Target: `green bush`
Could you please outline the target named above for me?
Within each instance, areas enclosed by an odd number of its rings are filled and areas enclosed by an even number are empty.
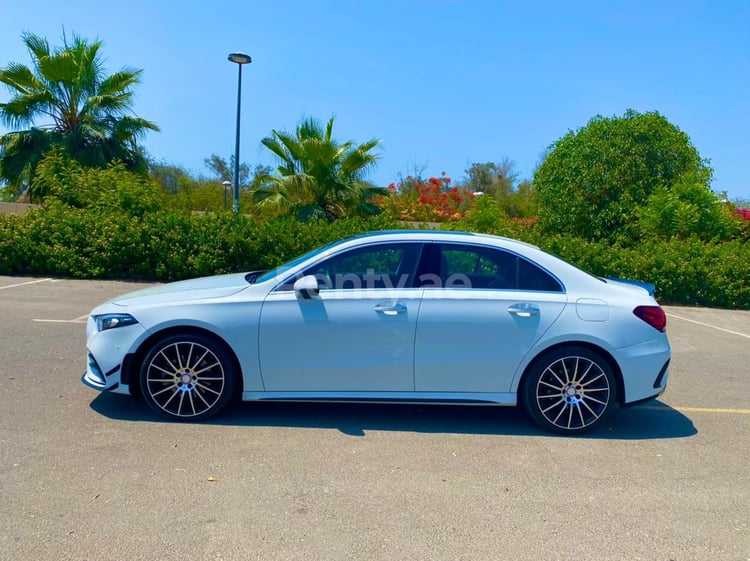
[[[0,274],[57,275],[79,278],[132,278],[168,281],[215,274],[271,268],[317,246],[362,232],[403,227],[382,216],[302,223],[290,218],[266,221],[225,213],[199,215],[163,211],[134,216],[119,212],[72,208],[56,203],[22,216],[0,216]],[[746,309],[750,309],[750,244],[740,239],[722,243],[709,243],[694,237],[644,241],[637,245],[624,248],[564,235],[545,235],[532,226],[509,220],[495,221],[498,209],[489,204],[477,215],[457,224],[457,228],[495,233],[522,239],[560,256],[596,275],[630,278],[653,283],[657,286],[657,296],[662,302]]]
[[[696,236],[706,240],[729,240],[740,233],[740,218],[734,210],[734,207],[723,202],[715,194],[692,175],[687,175],[680,178],[670,189],[660,186],[648,197],[645,204],[636,211],[641,239],[666,238],[678,237],[685,238]]]
[[[629,242],[638,237],[637,211],[658,188],[668,192],[684,177],[690,177],[710,193],[712,170],[701,157],[687,135],[657,112],[639,113],[629,109],[622,117],[594,117],[582,128],[570,132],[555,142],[535,172],[533,182],[537,197],[540,227],[548,233],[576,235],[584,239]]]
[[[158,210],[163,206],[163,193],[158,185],[144,176],[128,170],[122,162],[112,162],[105,168],[85,167],[71,158],[68,154],[57,148],[50,151],[39,164],[35,175],[33,188],[36,193],[47,193],[49,202],[58,201],[73,208],[90,208],[105,211],[117,211],[137,216]]]
[[[709,306],[742,309],[750,309],[750,245],[740,240],[721,243],[708,243],[696,238],[647,241],[633,247],[621,248],[598,242],[592,242],[569,236],[538,236],[533,242],[549,252],[555,254],[595,275],[628,278],[651,283],[656,286],[656,296],[663,303]]]
[[[262,222],[245,216],[226,213],[197,215],[188,213],[160,211],[134,216],[119,212],[72,208],[51,200],[45,207],[22,216],[0,216],[0,274],[36,274],[70,276],[77,278],[137,278],[169,281],[201,276],[274,267],[322,244],[367,231],[392,228],[396,225],[381,217],[348,219],[335,222],[315,221],[304,224],[290,218]]]

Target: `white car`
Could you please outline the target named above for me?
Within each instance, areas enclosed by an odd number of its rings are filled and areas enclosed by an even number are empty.
[[[661,395],[667,383],[671,351],[665,331],[666,316],[653,297],[653,288],[638,282],[597,278],[529,244],[493,236],[458,232],[396,231],[366,234],[325,246],[268,272],[224,275],[166,284],[120,296],[93,309],[87,325],[88,368],[81,381],[95,389],[142,396],[153,410],[174,420],[202,420],[220,411],[237,395],[244,400],[422,402],[512,405],[521,404],[539,425],[556,433],[579,434],[597,425],[614,406],[634,404]]]

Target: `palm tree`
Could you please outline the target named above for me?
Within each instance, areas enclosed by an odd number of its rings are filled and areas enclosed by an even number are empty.
[[[353,211],[372,212],[376,207],[365,202],[372,186],[363,179],[380,157],[370,152],[381,143],[377,138],[358,145],[351,141],[340,143],[332,139],[333,116],[324,127],[315,118],[307,118],[298,125],[294,134],[273,130],[271,136],[262,139],[262,144],[275,155],[279,162],[276,175],[268,175],[258,180],[263,185],[255,192],[254,197],[257,207],[278,214],[294,213],[299,219],[322,218],[333,220]]]
[[[0,136],[0,175],[19,191],[31,185],[36,166],[52,146],[61,146],[76,160],[86,166],[104,166],[114,160],[121,160],[130,170],[145,170],[146,160],[136,141],[149,130],[159,130],[154,123],[129,114],[133,103],[133,87],[139,83],[142,71],[127,67],[110,75],[105,74],[99,52],[102,44],[99,40],[91,43],[74,34],[70,45],[64,37],[64,47],[51,49],[47,40],[31,33],[25,33],[21,36],[32,58],[32,68],[13,62],[0,71],[0,80],[12,94],[10,100],[0,104],[0,122],[13,131]]]

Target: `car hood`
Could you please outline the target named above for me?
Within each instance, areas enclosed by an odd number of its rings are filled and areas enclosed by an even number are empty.
[[[233,295],[251,286],[247,281],[245,273],[231,274],[207,277],[170,283],[156,286],[121,295],[111,300],[110,303],[121,306],[137,306],[219,298]]]

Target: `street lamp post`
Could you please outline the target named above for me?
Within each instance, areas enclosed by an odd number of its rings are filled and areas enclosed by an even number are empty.
[[[252,59],[249,55],[239,52],[235,52],[228,55],[228,61],[238,64],[238,84],[237,105],[236,134],[234,172],[234,196],[233,211],[235,214],[239,213],[239,188],[240,128],[241,98],[242,65],[251,63]]]
[[[231,186],[230,182],[225,180],[222,184],[224,189],[224,210],[227,210],[227,189]]]

